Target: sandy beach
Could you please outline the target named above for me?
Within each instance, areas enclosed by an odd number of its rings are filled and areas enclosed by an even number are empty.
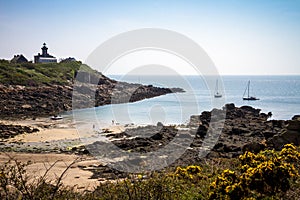
[[[83,169],[92,166],[96,166],[100,164],[99,161],[89,156],[80,156],[76,155],[56,154],[52,153],[48,154],[22,153],[9,152],[11,153],[0,153],[0,163],[2,164],[6,162],[11,158],[13,158],[20,162],[27,163],[28,161],[32,162],[26,167],[26,171],[31,181],[37,180],[39,177],[43,176],[46,171],[50,166],[54,164],[54,165],[48,173],[47,179],[54,182],[72,162],[76,161],[63,177],[62,182],[65,186],[75,187],[75,189],[86,189],[90,190],[94,188],[98,183],[98,179],[90,179],[93,173],[88,170]]]
[[[18,120],[0,120],[0,123],[5,124],[28,126],[39,129],[39,131],[34,133],[18,135],[12,138],[7,141],[8,143],[15,142],[46,142],[62,140],[72,140],[79,139],[83,134],[79,135],[75,123],[69,118],[61,120],[52,120],[49,118],[38,118],[34,120],[30,119],[17,121]],[[125,130],[125,125],[111,125],[109,126],[105,126],[101,127],[98,131],[106,130],[107,132],[114,133],[119,133]]]
[[[75,189],[93,189],[99,183],[99,179],[91,179],[93,173],[87,169],[95,167],[102,164],[92,156],[86,155],[81,155],[58,153],[34,153],[12,152],[0,152],[0,163],[2,164],[6,162],[11,158],[12,158],[25,163],[29,161],[31,162],[27,167],[27,172],[29,176],[33,180],[43,175],[48,168],[55,163],[47,175],[48,180],[54,180],[61,175],[68,165],[75,161],[75,162],[65,175],[62,181],[63,184],[67,186],[73,186],[76,182]],[[48,118],[38,118],[34,120],[32,119],[16,121],[8,120],[1,120],[0,123],[4,124],[28,126],[39,129],[39,132],[21,134],[9,139],[5,143],[6,145],[19,144],[25,148],[30,145],[35,144],[51,146],[53,144],[62,144],[65,142],[76,141],[77,146],[80,146],[80,137],[73,121],[69,119],[57,120],[52,120]],[[115,133],[119,133],[126,128],[122,125],[113,125],[104,128],[106,132]]]

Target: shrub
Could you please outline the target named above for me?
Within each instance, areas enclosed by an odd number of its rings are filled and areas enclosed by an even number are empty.
[[[184,179],[189,180],[195,182],[202,178],[201,177],[203,176],[201,175],[202,169],[200,166],[190,165],[192,166],[182,167],[177,167],[175,173],[174,172],[175,177],[179,178],[180,179]]]
[[[277,197],[282,197],[290,188],[291,181],[298,176],[298,172],[297,167],[299,166],[300,154],[296,147],[288,143],[279,153],[273,150],[268,150],[255,154],[250,152],[246,152],[238,158],[241,162],[238,173],[228,170],[224,170],[222,174],[216,178],[216,179],[210,186],[211,192],[209,195],[209,199],[239,199],[254,198]]]
[[[50,169],[55,163],[47,170],[44,175],[34,181],[30,181],[26,173],[25,169],[28,163],[23,164],[13,159],[3,165],[0,165],[0,199],[109,199],[172,199],[223,199],[227,200],[244,199],[252,200],[257,199],[299,199],[299,177],[298,172],[300,160],[300,152],[295,146],[290,144],[285,146],[280,152],[269,150],[263,151],[257,154],[246,152],[237,159],[218,159],[205,164],[182,167],[173,168],[163,172],[154,172],[142,174],[130,174],[125,178],[109,181],[102,183],[92,191],[79,192],[70,187],[66,187],[61,184],[62,177],[72,164],[66,167],[66,169],[56,181],[52,182],[45,179],[46,175]],[[236,161],[240,162],[236,167]]]

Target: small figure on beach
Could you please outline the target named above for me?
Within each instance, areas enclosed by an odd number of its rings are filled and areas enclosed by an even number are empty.
[[[116,124],[115,123],[114,119],[113,121],[112,119],[112,125]]]

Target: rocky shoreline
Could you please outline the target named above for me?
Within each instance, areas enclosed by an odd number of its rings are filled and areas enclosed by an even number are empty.
[[[212,112],[219,112],[226,114],[226,118],[222,132],[218,137],[215,144],[211,148],[208,154],[204,158],[208,159],[219,158],[234,158],[246,151],[257,152],[267,149],[271,149],[280,150],[285,144],[292,143],[296,145],[300,145],[300,116],[295,116],[290,120],[267,120],[271,117],[271,113],[261,113],[260,109],[256,109],[249,106],[235,107],[235,104],[228,104],[221,110],[214,109],[210,112],[206,111],[199,115],[191,116],[189,124],[178,127],[172,126],[164,126],[161,124],[154,126],[140,127],[133,129],[126,130],[118,134],[108,134],[113,143],[123,150],[131,152],[138,152],[143,153],[155,151],[165,146],[176,137],[180,137],[184,139],[179,141],[183,142],[190,138],[194,137],[190,145],[181,157],[172,164],[172,166],[194,164],[203,160],[199,156],[199,151],[203,150],[205,139],[207,136]],[[87,146],[87,150],[100,147],[98,145],[104,145],[100,142]],[[106,153],[114,153],[108,149]],[[147,135],[149,137],[143,137]]]
[[[119,132],[111,132],[109,129],[101,130],[93,136],[97,140],[97,134],[107,137],[111,143],[123,150],[129,152],[137,152],[141,153],[141,159],[132,160],[133,163],[142,163],[144,158],[143,154],[149,152],[154,152],[166,146],[177,137],[176,141],[182,142],[191,141],[179,157],[173,162],[169,166],[187,165],[200,163],[207,159],[234,158],[240,155],[245,151],[258,152],[265,149],[271,149],[280,150],[284,144],[291,143],[296,145],[300,145],[300,116],[296,115],[290,120],[270,120],[271,113],[261,113],[260,109],[256,109],[249,106],[235,107],[235,104],[226,104],[222,110],[215,109],[211,111],[205,111],[198,115],[191,116],[188,124],[173,126],[166,126],[160,123],[143,127],[132,127]],[[79,138],[60,139],[41,142],[26,142],[22,141],[10,142],[5,141],[9,135],[8,134],[12,133],[11,138],[18,134],[28,135],[35,134],[36,128],[29,126],[17,126],[5,124],[1,124],[0,127],[4,134],[0,135],[2,138],[0,145],[1,152],[10,152],[31,153],[38,154],[42,153],[65,154],[82,156],[82,155],[90,157],[93,148],[98,149],[101,145],[105,145],[105,142],[99,141],[83,146]],[[212,113],[225,116],[225,122],[221,133],[211,148],[207,149],[209,153],[204,157],[199,157],[199,152],[204,150],[207,142],[206,138],[209,134],[209,129],[212,119]],[[110,168],[102,163],[91,166],[82,166],[82,170],[87,170],[93,172],[92,178],[103,180],[123,177],[125,174]],[[111,149],[106,149],[104,153],[117,158],[119,155]],[[48,134],[62,136],[54,129]],[[62,126],[64,122],[60,122]],[[38,127],[42,127],[41,123]],[[183,145],[179,143],[175,145]],[[49,137],[45,134],[44,137]]]
[[[52,115],[58,114],[64,111],[68,111],[72,109],[72,104],[73,86],[67,86],[54,85],[48,86],[37,86],[31,87],[27,86],[11,85],[10,86],[0,85],[0,119],[7,119],[31,118],[42,117],[48,117]],[[98,85],[92,85],[91,87],[95,88],[94,95],[94,105],[87,105],[86,101],[91,98],[88,93],[91,88],[86,84],[81,84],[79,90],[77,85],[77,92],[82,88],[82,92],[76,98],[79,105],[82,105],[82,108],[98,106],[115,103],[133,102],[175,92],[185,92],[179,88],[161,88],[150,85],[147,86],[139,84],[133,84],[115,81],[103,76]]]
[[[231,158],[236,157],[246,151],[257,152],[266,149],[271,149],[280,150],[282,146],[288,143],[292,143],[296,145],[300,145],[300,116],[296,115],[290,120],[269,120],[271,113],[261,113],[260,109],[256,109],[249,106],[235,107],[235,104],[226,104],[222,110],[215,109],[212,111],[205,111],[198,115],[191,116],[188,124],[175,126],[165,126],[159,122],[156,126],[150,125],[143,127],[132,127],[118,133],[112,133],[107,129],[99,130],[98,134],[106,136],[113,143],[120,148],[126,151],[139,152],[144,153],[158,150],[166,145],[176,137],[178,136],[184,139],[192,139],[188,149],[178,161],[183,162],[190,159],[190,162],[199,161],[198,156],[199,149],[203,148],[205,139],[210,125],[211,117],[211,112],[218,112],[226,114],[225,122],[221,132],[206,158],[220,158],[218,157]],[[40,130],[30,126],[13,125],[0,123],[0,129],[2,133],[0,137],[3,140],[14,137],[20,134],[29,134]],[[63,153],[88,154],[88,149],[92,150],[94,144],[100,145],[104,142],[97,142],[90,146],[65,149],[71,145],[80,145],[79,137],[77,140],[72,139],[58,142],[56,146],[62,145],[60,150],[56,148],[53,152]],[[47,152],[51,152],[51,149],[46,148]],[[52,141],[53,147],[56,141]],[[17,148],[22,151],[22,147]],[[24,148],[23,152],[28,152]],[[43,148],[37,152],[42,152]],[[67,143],[62,146],[63,142]],[[38,146],[42,147],[43,143]]]
[[[24,134],[28,133],[28,134],[32,133],[40,131],[38,130],[40,129],[29,127],[31,126],[24,126],[18,125],[6,124],[0,123],[0,141],[4,141],[10,138],[12,138],[18,135]]]

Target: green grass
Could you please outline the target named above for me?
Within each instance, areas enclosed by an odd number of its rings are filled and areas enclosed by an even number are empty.
[[[79,61],[75,62],[55,63],[49,63],[45,64],[39,63],[35,64],[35,63],[19,63],[14,64],[4,60],[0,60],[0,84],[9,85],[39,86],[40,85],[50,85],[54,84],[59,85],[67,85],[71,84],[78,70],[86,71],[92,73],[99,73],[92,69],[87,65],[83,64]]]

